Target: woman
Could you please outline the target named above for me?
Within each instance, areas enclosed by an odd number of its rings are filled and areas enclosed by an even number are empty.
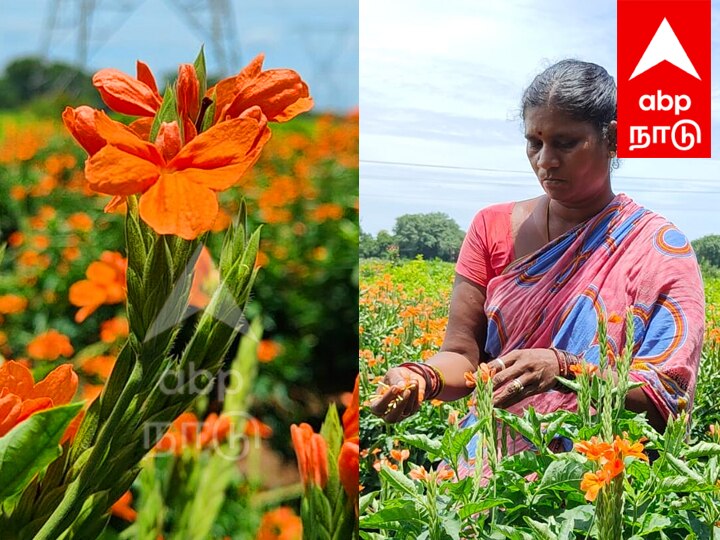
[[[445,338],[441,351],[425,363],[409,363],[390,369],[383,380],[391,389],[370,405],[373,413],[395,423],[417,412],[421,401],[432,398],[451,401],[468,395],[463,373],[476,370],[483,361],[494,369],[494,405],[519,414],[531,405],[540,413],[576,408],[576,395],[558,383],[556,377],[566,372],[567,363],[600,361],[597,333],[598,317],[624,313],[631,304],[635,315],[635,349],[630,378],[645,384],[628,392],[627,409],[646,413],[651,426],[662,432],[669,416],[692,406],[704,327],[704,293],[696,258],[686,237],[665,219],[612,190],[610,172],[615,153],[616,117],[616,89],[613,79],[601,66],[569,59],[552,66],[536,77],[522,97],[522,110],[529,161],[546,195],[534,199],[491,206],[476,214],[460,251]],[[624,323],[610,323],[607,330],[610,348],[617,356],[624,347]],[[470,413],[463,425],[476,419]]]

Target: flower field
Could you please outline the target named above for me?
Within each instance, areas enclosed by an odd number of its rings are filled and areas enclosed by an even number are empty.
[[[89,122],[87,108],[67,109],[62,116],[42,118],[21,112],[0,115],[0,298],[0,537],[14,539],[72,537],[96,538],[302,538],[303,521],[319,528],[312,539],[331,532],[352,537],[353,439],[352,387],[357,372],[354,356],[357,349],[358,116],[305,115],[267,129],[264,123],[285,121],[310,108],[311,99],[300,94],[280,104],[263,94],[266,103],[240,103],[228,79],[213,95],[226,117],[198,107],[204,92],[204,58],[179,69],[177,106],[171,94],[159,95],[146,65],[136,79],[104,69],[93,80],[107,104],[150,128],[153,117],[165,115],[160,130],[140,138],[115,120],[129,117],[99,113]],[[156,190],[136,179],[152,160],[158,170],[195,171],[186,185],[168,183],[161,172]],[[298,75],[288,70],[262,71],[261,56],[245,69],[259,87]],[[142,90],[131,103],[118,102],[116,80]],[[306,455],[309,442],[291,433],[291,426],[315,437],[314,453]],[[263,472],[269,455],[280,464],[275,477]],[[248,147],[244,162],[221,154]],[[327,497],[334,503],[333,514],[317,516]],[[199,169],[207,175],[204,193],[198,187]],[[96,126],[102,142],[89,136],[87,125]],[[325,473],[319,477],[308,473],[308,462]],[[148,136],[160,150],[149,149]]]
[[[388,367],[430,357],[442,342],[453,278],[453,265],[436,261],[385,262],[362,259],[360,269],[360,447],[360,537],[369,539],[392,538],[454,539],[465,538],[551,539],[592,538],[709,539],[720,534],[720,432],[717,385],[720,374],[720,321],[716,307],[720,301],[720,281],[706,281],[707,329],[692,421],[684,413],[661,435],[653,431],[642,416],[624,410],[624,394],[633,383],[628,383],[629,351],[617,361],[618,387],[606,381],[607,359],[596,369],[581,370],[573,384],[580,403],[577,414],[562,411],[543,416],[530,409],[522,418],[491,408],[492,380],[480,370],[472,382],[477,388],[472,397],[450,403],[435,401],[423,404],[418,414],[391,426],[372,415],[366,407]],[[497,447],[495,421],[500,423],[503,435],[511,430],[522,434],[535,448],[508,457],[501,443],[499,453],[487,451]],[[475,471],[458,481],[459,463],[471,438],[483,450],[484,461],[469,460]],[[574,441],[571,451],[554,454],[546,447],[556,434]],[[469,429],[459,428],[458,422],[468,411],[472,399],[480,420]],[[489,479],[482,474],[483,465],[493,472]],[[632,332],[631,320],[625,321],[627,332]]]

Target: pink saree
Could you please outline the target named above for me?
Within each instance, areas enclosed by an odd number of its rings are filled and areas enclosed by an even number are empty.
[[[588,362],[597,364],[599,360],[597,329],[599,315],[620,314],[624,322],[607,324],[609,346],[617,356],[625,346],[624,315],[628,306],[632,306],[635,324],[633,361],[630,374],[632,380],[644,382],[643,389],[665,418],[684,409],[691,410],[702,344],[705,312],[703,283],[693,250],[684,234],[662,217],[641,207],[624,194],[618,194],[603,211],[537,251],[508,265],[503,272],[488,281],[485,310],[489,320],[485,349],[489,358],[495,358],[516,349],[556,347],[578,355]],[[508,410],[519,415],[530,406],[541,413],[576,409],[576,394],[552,391],[530,397]],[[515,453],[530,448],[529,442],[519,437],[508,445],[509,453]],[[460,422],[463,427],[476,422],[476,416],[474,410]],[[462,462],[460,476],[469,474],[474,467]],[[476,440],[468,446],[470,458],[474,457]]]

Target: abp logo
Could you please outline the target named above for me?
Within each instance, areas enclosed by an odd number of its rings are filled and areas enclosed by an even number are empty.
[[[711,0],[680,0],[666,1],[644,0],[618,0],[618,157],[670,157],[710,157],[711,106],[710,63],[711,37]]]

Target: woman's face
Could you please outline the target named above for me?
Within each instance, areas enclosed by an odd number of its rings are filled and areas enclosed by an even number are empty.
[[[591,123],[576,120],[552,107],[535,107],[527,110],[525,116],[525,135],[527,142],[526,151],[532,167],[542,187],[550,198],[573,205],[591,204],[610,190],[609,169],[609,144]]]

